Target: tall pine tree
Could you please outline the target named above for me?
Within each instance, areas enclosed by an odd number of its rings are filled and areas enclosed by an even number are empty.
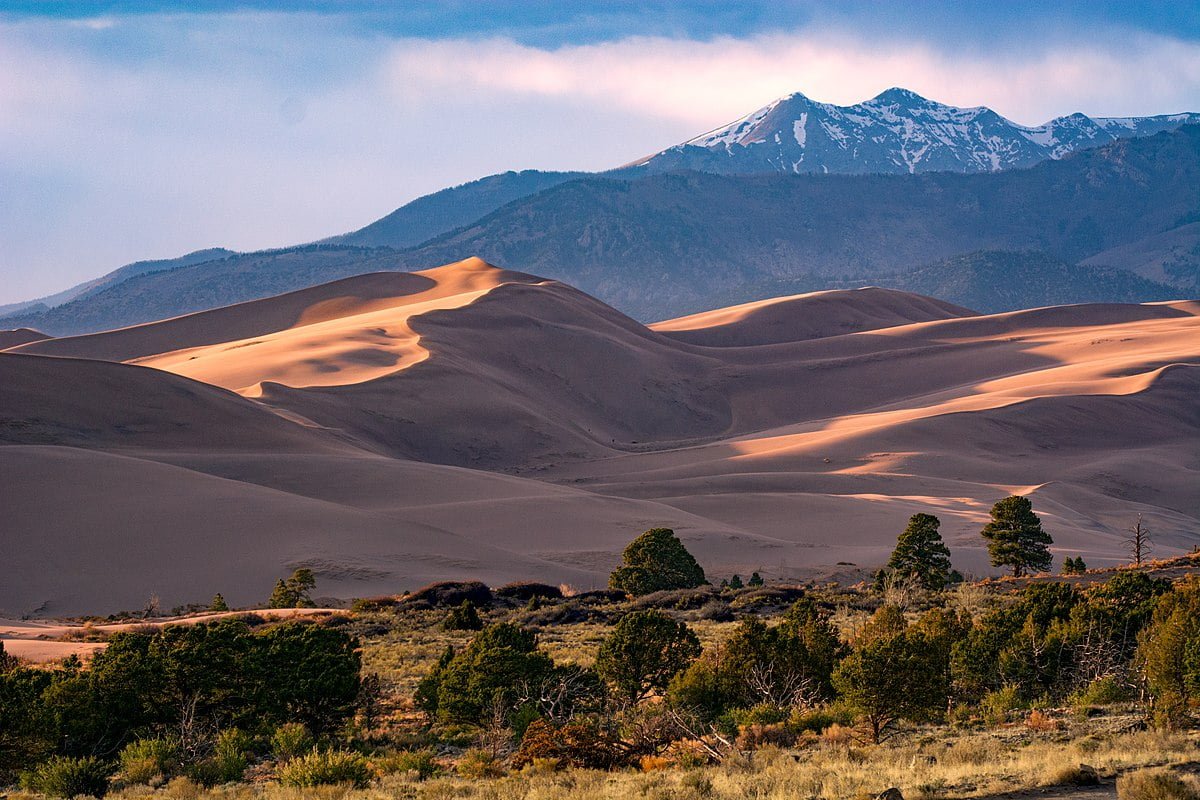
[[[899,535],[896,547],[886,565],[886,570],[901,576],[915,576],[927,589],[938,590],[944,588],[949,579],[951,569],[950,554],[939,532],[940,520],[933,515],[918,513],[911,517],[905,530]]]
[[[1033,512],[1031,503],[1026,497],[1010,496],[997,502],[991,510],[991,520],[980,532],[987,541],[992,566],[1011,567],[1013,575],[1018,577],[1031,572],[1042,572],[1050,568],[1053,559],[1047,545],[1052,544],[1052,538],[1043,529],[1039,517]]]

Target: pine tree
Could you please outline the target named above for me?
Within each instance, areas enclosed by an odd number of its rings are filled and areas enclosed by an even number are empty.
[[[621,619],[602,643],[596,658],[595,668],[598,674],[615,689],[618,694],[631,703],[636,703],[654,691],[665,689],[675,675],[688,667],[701,653],[701,642],[686,624],[674,620],[658,610],[631,612]]]
[[[1048,571],[1053,560],[1048,547],[1054,541],[1043,529],[1039,517],[1033,512],[1031,503],[1026,497],[1010,496],[997,502],[991,510],[991,520],[981,531],[982,536],[988,540],[988,550],[993,566],[1011,567],[1013,576],[1021,576],[1030,572]]]
[[[764,580],[758,571],[754,571],[748,581],[746,586],[753,587],[760,587],[764,585]]]
[[[288,579],[278,579],[268,603],[268,608],[310,608],[315,606],[308,593],[316,586],[315,575],[309,568],[299,568]]]
[[[728,585],[730,589],[737,590],[744,588],[744,584],[739,574],[734,574],[730,579]]]
[[[268,601],[268,607],[273,609],[284,608],[295,608],[295,596],[283,578],[277,580],[272,593]]]
[[[648,594],[655,591],[692,588],[702,585],[706,582],[704,571],[670,528],[657,528],[646,531],[623,550],[624,565],[614,570],[610,577],[610,588],[621,590],[633,596]]]
[[[933,515],[918,513],[911,517],[905,530],[899,535],[896,547],[886,565],[886,569],[903,576],[915,576],[926,589],[937,590],[944,588],[948,581],[951,569],[950,554],[939,532],[940,520]]]
[[[214,596],[210,604],[210,610],[214,612],[225,612],[230,610],[228,605],[221,593],[214,594]]]
[[[463,601],[461,605],[451,610],[443,624],[445,630],[471,630],[475,631],[483,629],[483,623],[473,602],[468,599]]]

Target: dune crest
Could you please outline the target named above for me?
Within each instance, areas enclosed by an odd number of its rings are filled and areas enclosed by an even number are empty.
[[[0,351],[15,347],[29,343],[49,339],[48,335],[36,330],[29,328],[17,328],[9,330],[0,330]]]
[[[867,287],[861,289],[822,291],[762,300],[650,324],[650,328],[680,341],[711,347],[752,346],[820,338],[934,320],[976,316],[977,312],[934,299],[895,290]]]

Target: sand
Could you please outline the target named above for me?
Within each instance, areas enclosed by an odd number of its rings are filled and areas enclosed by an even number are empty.
[[[16,328],[18,329],[0,330],[0,351],[25,344],[50,338],[49,336],[36,330],[28,328]]]
[[[153,592],[167,605],[206,601],[217,590],[239,605],[264,599],[275,578],[302,564],[317,570],[320,594],[347,597],[398,591],[440,578],[533,579],[601,587],[626,541],[649,526],[671,525],[714,576],[755,571],[780,579],[853,571],[882,563],[909,515],[924,510],[939,515],[957,567],[973,574],[991,573],[978,532],[992,502],[1012,492],[1030,495],[1061,555],[1081,555],[1094,566],[1121,561],[1124,529],[1139,512],[1154,532],[1159,556],[1200,545],[1200,302],[1066,306],[986,316],[906,292],[870,289],[797,295],[644,326],[567,285],[468,261],[418,273],[362,276],[291,294],[113,332],[27,343],[1,356],[0,424],[0,496],[15,523],[1,534],[19,580],[0,585],[0,609],[13,616],[139,609]]]
[[[866,287],[851,291],[823,291],[763,300],[701,313],[653,324],[648,327],[674,339],[695,344],[720,347],[751,346],[829,337],[848,333],[892,327],[909,323],[974,316],[976,312],[938,300],[900,291],[873,287]]]

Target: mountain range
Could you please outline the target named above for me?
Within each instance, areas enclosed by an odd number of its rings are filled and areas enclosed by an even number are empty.
[[[960,108],[935,102],[906,89],[892,88],[865,102],[846,107],[814,101],[798,93],[783,97],[733,122],[634,163],[646,171],[694,170],[719,174],[787,173],[898,174],[936,171],[989,172],[1026,167],[1115,140],[1150,135],[1200,121],[1200,114],[1190,113],[1124,118],[1093,118],[1078,113],[1056,118],[1036,127],[1022,127],[986,107]]]
[[[356,274],[426,268],[474,254],[567,281],[643,321],[777,294],[870,284],[914,289],[988,310],[1095,300],[1140,301],[1183,297],[1200,287],[1200,158],[1195,114],[1115,119],[1070,115],[1031,129],[1015,125],[986,108],[956,109],[896,88],[855,106],[837,107],[793,94],[718,130],[602,175],[509,171],[417,199],[363,228],[310,245],[243,254],[214,248],[169,261],[139,262],[52,297],[0,309],[0,327],[29,327],[57,335],[91,332],[258,298]],[[947,274],[948,265],[973,254],[967,274]]]

